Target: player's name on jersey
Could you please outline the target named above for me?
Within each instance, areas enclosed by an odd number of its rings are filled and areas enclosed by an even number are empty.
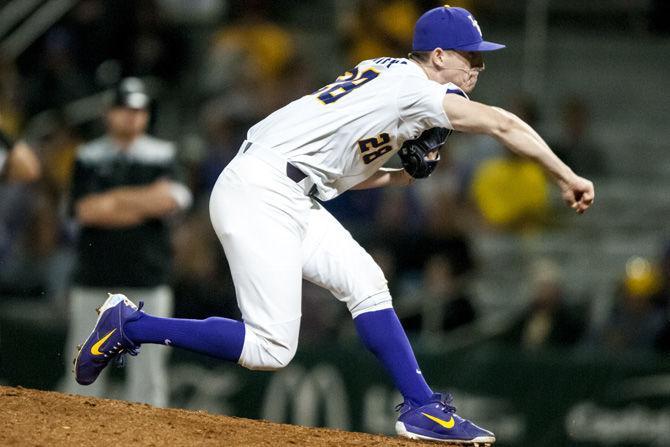
[[[384,58],[379,58],[372,60],[376,63],[380,65],[384,65],[388,68],[395,64],[407,64],[407,59],[402,59],[387,57],[382,57]]]

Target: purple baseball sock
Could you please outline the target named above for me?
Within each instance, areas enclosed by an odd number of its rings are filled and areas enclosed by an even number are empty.
[[[415,406],[419,406],[429,401],[433,393],[422,375],[412,349],[395,311],[391,308],[364,313],[354,319],[354,324],[363,343],[381,362],[391,376],[397,388],[404,397],[405,401]]]
[[[229,361],[238,362],[242,350],[245,334],[245,327],[243,322],[219,317],[211,317],[203,320],[168,318],[161,318],[142,313],[139,319],[127,323],[124,327],[124,332],[129,339],[138,344],[148,343],[170,345]]]

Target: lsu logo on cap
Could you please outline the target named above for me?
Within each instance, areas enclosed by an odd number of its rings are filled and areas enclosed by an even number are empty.
[[[477,22],[471,14],[470,15],[469,13],[468,18],[471,22],[473,27],[477,30],[481,37],[482,36],[483,38],[483,35],[480,27]]]
[[[480,27],[477,22],[471,14],[468,14],[468,18],[472,24],[473,27],[477,30],[481,37],[482,36],[483,38],[483,35]],[[450,8],[452,7],[448,4],[444,4],[444,8]]]

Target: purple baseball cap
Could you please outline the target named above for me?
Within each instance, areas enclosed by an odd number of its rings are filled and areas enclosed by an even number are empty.
[[[458,7],[443,6],[432,9],[423,14],[417,21],[415,25],[412,51],[431,51],[437,48],[465,51],[491,51],[506,48],[504,45],[483,40],[481,30],[477,22],[468,10]]]

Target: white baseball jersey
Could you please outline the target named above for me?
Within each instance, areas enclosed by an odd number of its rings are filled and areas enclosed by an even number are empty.
[[[364,61],[315,93],[305,96],[276,111],[250,129],[247,137],[248,141],[273,149],[305,173],[316,187],[315,195],[322,200],[332,199],[371,176],[399,150],[404,141],[418,137],[424,130],[435,127],[453,129],[443,109],[442,101],[445,94],[451,92],[467,97],[456,85],[450,83],[443,85],[429,79],[421,67],[410,60],[387,57]]]
[[[392,299],[382,270],[350,234],[308,191],[322,200],[333,198],[371,176],[399,149],[404,141],[418,137],[424,130],[435,127],[452,128],[441,104],[445,93],[452,92],[466,96],[457,86],[431,81],[417,64],[406,59],[381,58],[364,62],[318,91],[290,103],[251,128],[238,154],[224,170],[213,189],[210,201],[210,212],[212,223],[226,253],[245,326],[244,346],[238,362],[249,369],[275,369],[286,365],[294,355],[297,347],[301,315],[302,278],[330,290],[337,299],[345,304],[354,318],[364,313],[392,307]],[[287,160],[309,177],[298,182],[288,175]]]

